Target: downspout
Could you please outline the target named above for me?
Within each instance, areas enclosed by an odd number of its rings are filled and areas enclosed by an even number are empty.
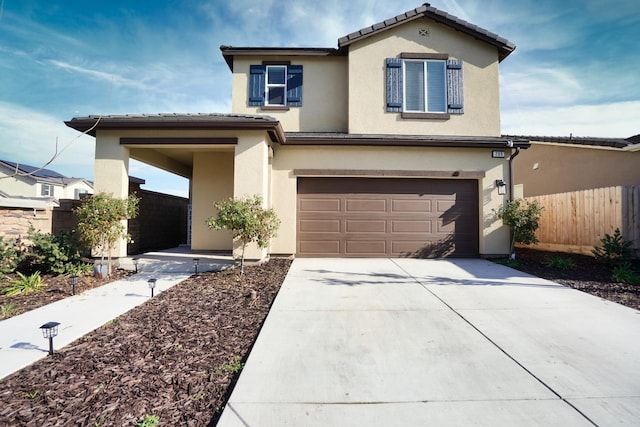
[[[514,199],[514,174],[513,161],[516,156],[520,153],[520,147],[515,147],[516,152],[512,154],[509,159],[509,197],[510,197],[509,201],[513,201]],[[514,142],[510,141],[509,142],[509,143],[512,147],[513,143]]]

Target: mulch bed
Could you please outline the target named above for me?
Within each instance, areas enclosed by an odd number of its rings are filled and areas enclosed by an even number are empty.
[[[640,285],[634,285],[613,281],[611,268],[606,265],[596,261],[593,257],[587,255],[540,251],[528,248],[516,248],[516,259],[518,263],[514,268],[536,276],[544,278],[602,298],[636,309],[640,310]],[[548,262],[554,257],[571,260],[575,264],[575,268],[567,270],[549,266]],[[640,272],[640,260],[634,260],[630,262],[635,272]]]
[[[232,269],[217,273],[204,273],[190,278],[60,350],[53,355],[7,377],[0,382],[0,425],[23,426],[137,426],[146,416],[157,415],[161,425],[203,426],[215,425],[237,377],[290,265],[291,260],[273,259],[266,264],[245,267],[244,276]]]

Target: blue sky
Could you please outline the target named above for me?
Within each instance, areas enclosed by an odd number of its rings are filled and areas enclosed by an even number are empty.
[[[150,1],[0,0],[0,158],[40,166],[57,152],[61,153],[49,167],[69,176],[93,178],[94,140],[65,127],[62,121],[92,114],[230,112],[231,74],[220,53],[219,45],[337,47],[337,38],[421,5],[419,0],[231,0],[156,0]],[[640,4],[639,0],[432,0],[431,5],[501,35],[518,45],[516,51],[501,63],[501,109],[503,134],[626,137],[640,133]],[[187,196],[187,181],[132,161],[130,174],[147,180],[147,189]]]

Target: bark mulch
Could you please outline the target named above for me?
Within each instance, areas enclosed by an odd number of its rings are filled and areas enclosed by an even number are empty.
[[[204,273],[190,278],[42,360],[7,377],[0,382],[0,425],[23,426],[135,426],[152,416],[159,417],[160,425],[175,426],[192,426],[215,425],[253,343],[290,266],[291,260],[273,259],[266,264],[245,267],[245,274],[240,276],[236,268],[217,273]]]

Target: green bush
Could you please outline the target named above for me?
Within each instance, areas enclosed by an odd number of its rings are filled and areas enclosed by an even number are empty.
[[[218,212],[217,216],[212,216],[205,221],[207,226],[213,230],[227,229],[232,231],[234,239],[239,239],[242,243],[241,272],[243,274],[244,262],[244,255],[247,244],[254,242],[261,248],[266,248],[269,244],[271,238],[275,236],[280,223],[273,209],[266,209],[262,207],[262,198],[256,195],[252,197],[237,199],[232,198],[214,203],[214,206]]]
[[[574,270],[576,266],[574,261],[572,259],[559,257],[560,256],[554,256],[544,263],[549,267],[558,268],[564,270]]]
[[[631,242],[624,240],[618,227],[616,228],[613,235],[605,234],[604,238],[601,239],[601,246],[593,248],[592,252],[596,260],[611,265],[621,263],[630,258],[631,252]]]
[[[33,243],[24,251],[18,270],[27,273],[39,272],[43,274],[66,274],[69,267],[80,263],[80,255],[77,247],[74,243],[69,232],[61,232],[56,235],[41,232],[36,230],[33,227],[28,230],[27,239]]]
[[[21,258],[21,253],[17,250],[15,242],[6,242],[0,235],[0,278],[5,274],[14,272],[20,262]]]
[[[536,201],[528,201],[521,199],[517,199],[512,201],[508,201],[497,210],[493,210],[498,219],[502,220],[504,224],[510,227],[513,235],[509,252],[513,255],[515,243],[520,243],[528,245],[532,244],[536,244],[538,240],[535,233],[539,226],[540,217],[544,208]]]
[[[33,291],[36,291],[42,288],[48,286],[43,282],[39,272],[37,272],[31,275],[27,276],[17,271],[18,279],[13,279],[9,280],[10,285],[3,289],[3,293],[7,296],[13,296],[19,294],[27,294]]]
[[[621,283],[627,283],[632,285],[636,285],[640,284],[640,275],[633,270],[630,262],[626,261],[614,267],[612,277],[614,281]]]

